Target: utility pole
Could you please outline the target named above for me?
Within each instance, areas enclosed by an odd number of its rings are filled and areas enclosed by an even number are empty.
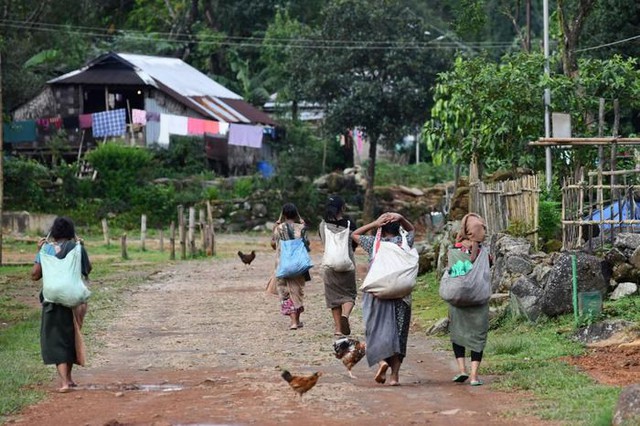
[[[549,55],[549,15],[548,10],[549,4],[548,0],[543,0],[543,15],[544,37],[544,72],[547,77],[550,75]],[[547,86],[544,91],[544,118],[545,138],[549,138],[551,133],[550,112],[550,90]],[[552,182],[552,158],[551,149],[548,145],[545,149],[546,167],[546,185],[548,192],[551,188]]]
[[[3,202],[4,192],[4,177],[3,160],[4,152],[3,148],[4,144],[3,125],[4,124],[3,113],[2,70],[2,56],[3,40],[0,40],[0,267],[3,263],[2,253],[3,245],[3,231],[2,220],[4,208]]]

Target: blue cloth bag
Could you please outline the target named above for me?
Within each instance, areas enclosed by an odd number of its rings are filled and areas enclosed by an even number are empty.
[[[278,267],[276,273],[276,278],[288,278],[302,275],[314,266],[302,238],[297,238],[298,239],[284,240],[280,240],[280,254]]]

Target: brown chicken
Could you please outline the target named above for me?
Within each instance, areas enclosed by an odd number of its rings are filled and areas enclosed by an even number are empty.
[[[256,255],[255,251],[253,249],[250,254],[245,254],[240,251],[238,251],[238,255],[242,261],[245,265],[250,265],[253,260],[255,259]]]
[[[289,383],[290,387],[301,396],[315,386],[319,378],[322,374],[322,372],[316,372],[311,375],[307,376],[293,376],[290,372],[286,370],[282,370],[282,378]]]
[[[365,356],[366,350],[366,344],[355,339],[344,337],[335,341],[333,345],[336,358],[341,359],[348,371],[350,378],[357,378],[352,374],[351,369]]]

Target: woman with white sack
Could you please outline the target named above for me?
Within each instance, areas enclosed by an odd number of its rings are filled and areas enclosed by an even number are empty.
[[[91,264],[84,246],[77,241],[74,224],[68,217],[57,217],[52,224],[49,236],[51,240],[44,238],[38,242],[38,249],[31,275],[33,281],[43,278],[43,288],[39,295],[42,308],[40,339],[42,357],[45,364],[55,364],[61,383],[58,392],[65,393],[77,386],[72,377],[73,364],[84,365],[84,346],[80,331],[86,310],[89,292],[84,285],[82,277],[86,278],[91,271]]]
[[[328,198],[324,219],[318,227],[320,237],[324,245],[323,266],[322,274],[324,285],[326,306],[331,310],[334,323],[334,336],[338,337],[351,334],[349,319],[350,314],[355,304],[357,294],[355,268],[354,251],[357,245],[350,236],[351,232],[356,229],[355,223],[345,213],[345,201],[339,196],[335,195]]]
[[[381,291],[366,288],[367,279],[365,279],[363,291],[363,318],[365,323],[366,355],[369,366],[378,365],[378,369],[374,378],[377,383],[385,383],[387,370],[391,368],[389,384],[393,386],[399,385],[399,371],[406,352],[411,314],[411,295],[405,291],[397,297],[386,295]],[[401,252],[406,251],[411,259],[415,258],[415,267],[412,273],[414,284],[417,271],[417,254],[409,253],[414,241],[414,226],[399,213],[383,213],[378,219],[355,230],[352,234],[352,239],[368,253],[371,263],[368,278],[372,271],[376,259],[382,263],[385,254],[377,252],[382,245],[402,247]],[[378,229],[376,236],[363,234]],[[388,282],[394,281],[393,277],[389,277]]]

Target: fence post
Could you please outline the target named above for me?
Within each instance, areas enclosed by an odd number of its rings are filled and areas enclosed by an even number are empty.
[[[195,257],[195,207],[189,207],[189,226],[188,230],[189,252],[191,258]]]
[[[212,214],[212,208],[211,204],[209,200],[208,199],[206,203],[207,207],[207,218],[210,229],[210,243],[212,257],[216,255],[215,238],[215,234]]]
[[[102,225],[103,236],[105,244],[109,247],[110,245],[110,241],[108,224],[106,219],[102,219],[101,221]]]
[[[170,227],[170,260],[174,260],[176,259],[175,250],[175,222],[171,220]]]
[[[141,250],[144,251],[146,250],[145,242],[146,238],[146,234],[147,218],[146,214],[142,214],[141,217]]]
[[[178,208],[178,232],[180,243],[181,257],[182,261],[186,259],[186,242],[185,227],[184,208],[181,204]]]
[[[128,234],[124,233],[121,238],[121,255],[122,259],[126,260],[128,259],[127,248],[127,235]]]
[[[159,237],[159,249],[162,254],[164,251],[164,237],[163,230],[161,227],[158,231]]]

